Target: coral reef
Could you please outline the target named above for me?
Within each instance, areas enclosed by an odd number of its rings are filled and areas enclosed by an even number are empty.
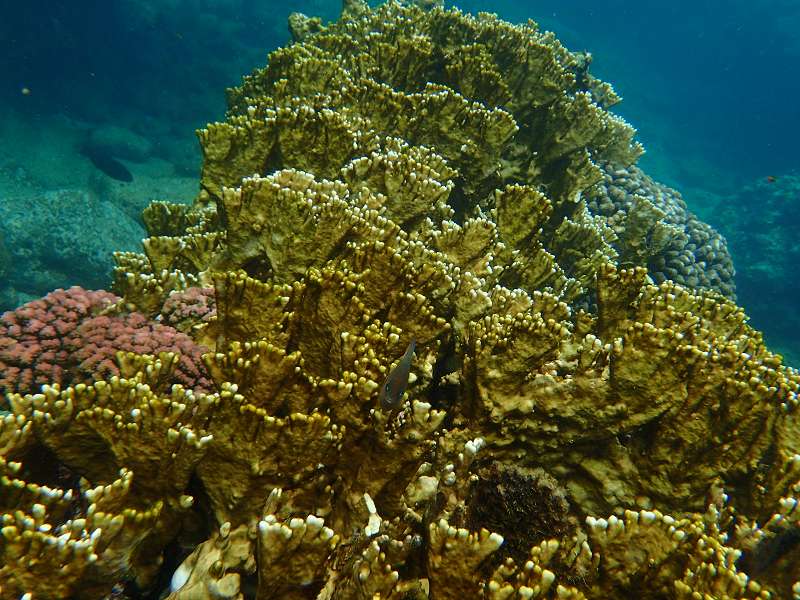
[[[191,287],[184,290],[172,292],[165,301],[160,311],[160,316],[165,323],[182,332],[189,333],[211,321],[216,315],[214,288]]]
[[[210,383],[205,376],[201,355],[208,350],[172,327],[153,322],[137,311],[114,315],[118,297],[106,291],[86,291],[78,286],[65,290],[57,290],[40,299],[26,304],[14,311],[5,313],[0,321],[0,392],[34,393],[43,384],[71,385],[119,375],[115,359],[117,353],[157,354],[161,352],[177,352],[180,356],[174,380],[198,391],[208,391]],[[190,290],[183,294],[193,299]],[[170,307],[175,306],[175,300],[171,299]]]
[[[800,593],[800,568],[792,556],[800,510],[800,422],[797,417],[800,376],[768,351],[740,308],[716,291],[653,279],[645,268],[704,230],[687,217],[639,196],[610,212],[601,200],[593,213],[586,204],[606,174],[628,169],[641,152],[630,126],[606,110],[618,100],[610,86],[589,76],[587,56],[571,53],[532,23],[515,27],[488,14],[473,17],[432,4],[369,6],[350,0],[337,23],[303,30],[298,43],[271,53],[269,63],[229,92],[227,118],[198,132],[204,156],[200,193],[193,207],[156,201],[142,215],[149,232],[143,253],[117,253],[115,315],[170,322],[210,350],[203,358],[213,389],[205,394],[174,382],[182,359],[174,352],[117,352],[115,373],[73,385],[44,385],[39,393],[7,395],[10,412],[0,420],[0,596],[99,598],[121,584],[130,595],[156,594],[169,578],[169,600],[232,599],[691,598],[775,598]],[[406,389],[399,402],[381,406],[381,385],[388,379]],[[56,589],[41,573],[61,572]]]
[[[741,301],[756,322],[763,328],[768,340],[782,352],[790,365],[800,366],[800,314],[797,309],[797,299],[800,295],[800,283],[793,270],[800,261],[800,246],[797,242],[796,230],[798,209],[800,205],[800,175],[788,173],[759,181],[744,187],[734,196],[718,198],[713,210],[716,222],[729,240],[737,265],[737,278]]]
[[[654,181],[635,166],[613,168],[609,165],[604,171],[603,182],[589,195],[588,206],[592,213],[606,217],[618,236],[617,247],[620,264],[647,266],[650,275],[657,284],[669,280],[691,288],[712,290],[736,301],[733,263],[724,237],[689,211],[679,192]]]

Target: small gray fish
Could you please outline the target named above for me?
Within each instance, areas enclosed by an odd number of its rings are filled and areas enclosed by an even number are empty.
[[[380,405],[383,410],[392,411],[399,409],[405,391],[408,384],[408,380],[411,366],[411,362],[414,354],[416,344],[412,338],[403,356],[398,363],[389,373],[380,390],[379,399]]]

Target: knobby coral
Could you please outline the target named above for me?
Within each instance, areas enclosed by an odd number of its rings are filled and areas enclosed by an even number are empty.
[[[605,216],[618,236],[619,260],[622,264],[646,266],[651,277],[658,283],[668,280],[696,289],[710,289],[735,301],[734,269],[725,238],[690,212],[679,192],[655,182],[635,166],[626,167],[605,165],[603,182],[588,194],[588,207],[592,213]]]
[[[37,391],[44,384],[69,385],[119,375],[115,357],[118,352],[150,353],[175,352],[181,354],[174,380],[199,391],[208,391],[210,383],[204,371],[201,356],[207,349],[171,327],[153,322],[137,311],[117,314],[114,308],[120,298],[106,291],[88,291],[76,286],[66,290],[57,290],[40,299],[28,303],[14,311],[6,312],[0,320],[0,391],[25,393]],[[202,316],[203,309],[191,311],[192,303],[187,301],[197,297],[191,290],[169,298],[165,305],[169,318],[184,312]]]
[[[201,193],[193,207],[154,202],[143,214],[150,233],[142,254],[118,253],[115,283],[121,309],[172,321],[211,350],[203,358],[215,391],[206,395],[172,383],[178,356],[117,353],[118,375],[66,387],[47,385],[36,395],[11,394],[0,432],[2,536],[0,578],[3,596],[99,598],[121,583],[130,596],[153,590],[172,573],[169,598],[353,598],[768,598],[800,593],[800,567],[791,557],[800,515],[800,425],[797,418],[800,377],[767,350],[739,307],[716,292],[651,280],[643,263],[668,246],[642,246],[670,224],[655,212],[623,222],[588,209],[581,195],[602,181],[606,163],[628,168],[641,151],[629,126],[606,110],[617,99],[610,87],[588,75],[586,56],[571,53],[532,23],[515,27],[490,15],[469,16],[435,6],[388,4],[374,10],[350,0],[339,22],[326,26],[295,15],[298,42],[272,53],[268,64],[230,92],[227,119],[198,132],[204,155]],[[400,411],[381,409],[379,389],[412,340],[417,340],[405,402]],[[214,310],[196,288],[214,286]],[[62,569],[56,584],[40,575]]]

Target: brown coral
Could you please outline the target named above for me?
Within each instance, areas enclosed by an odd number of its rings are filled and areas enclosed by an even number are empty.
[[[159,556],[172,540],[195,543],[174,578],[170,598],[462,598],[599,598],[787,595],[800,574],[784,568],[788,524],[796,523],[800,443],[797,409],[799,377],[768,352],[739,307],[720,295],[652,280],[644,269],[617,264],[653,222],[631,218],[628,229],[588,210],[580,195],[601,179],[600,160],[629,164],[640,152],[631,128],[604,108],[615,100],[611,89],[588,76],[586,56],[572,54],[532,24],[516,28],[493,17],[390,3],[372,12],[361,2],[349,2],[341,22],[302,33],[300,42],[271,54],[270,63],[230,92],[228,118],[199,132],[204,153],[203,190],[191,209],[155,202],[144,216],[151,233],[142,254],[119,254],[115,283],[127,307],[155,317],[190,287],[214,285],[216,315],[181,319],[183,329],[213,347],[204,359],[216,391],[205,396],[168,383],[178,357],[119,355],[120,377],[29,396],[12,395],[0,435],[1,455],[23,466],[44,449],[90,484],[112,489],[121,469],[128,478],[125,500],[136,524],[106,574],[106,593],[115,578],[132,576],[143,589],[155,583]],[[382,411],[377,388],[412,339],[418,342],[401,410]],[[14,568],[4,575],[21,591],[42,590]],[[18,531],[16,505],[42,512],[16,497],[1,517]]]

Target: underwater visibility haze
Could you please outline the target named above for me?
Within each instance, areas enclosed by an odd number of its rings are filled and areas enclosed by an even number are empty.
[[[339,1],[173,0],[31,1],[8,7],[1,22],[0,214],[0,599],[523,599],[800,598],[800,286],[794,272],[800,258],[799,104],[800,8],[787,0],[648,3],[475,0]]]

